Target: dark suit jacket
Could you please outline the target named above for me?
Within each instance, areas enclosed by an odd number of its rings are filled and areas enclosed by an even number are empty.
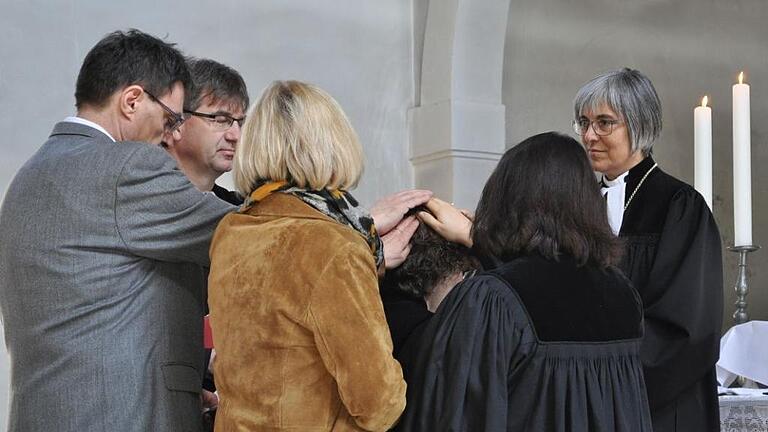
[[[239,206],[245,201],[238,193],[234,191],[230,191],[216,184],[214,184],[212,191],[217,197],[231,204]]]

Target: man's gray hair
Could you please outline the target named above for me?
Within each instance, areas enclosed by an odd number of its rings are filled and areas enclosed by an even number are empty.
[[[653,85],[647,77],[637,70],[626,68],[616,70],[608,71],[597,76],[584,85],[578,92],[574,100],[574,113],[577,120],[586,112],[594,112],[603,104],[608,105],[617,115],[621,116],[628,129],[632,152],[639,150],[646,156],[651,154],[653,144],[660,134],[662,129],[662,115],[661,102]]]

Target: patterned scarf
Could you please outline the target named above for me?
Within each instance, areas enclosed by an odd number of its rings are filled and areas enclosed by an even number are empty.
[[[285,181],[267,182],[256,188],[245,201],[240,212],[244,212],[271,194],[276,192],[289,194],[295,196],[318,211],[338,222],[352,228],[361,234],[366,240],[371,250],[378,270],[382,272],[384,263],[383,245],[374,225],[373,218],[364,209],[360,208],[358,202],[345,190],[309,190],[297,187]]]

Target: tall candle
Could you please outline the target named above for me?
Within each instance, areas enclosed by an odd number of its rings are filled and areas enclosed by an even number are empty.
[[[708,97],[704,95],[701,106],[695,108],[694,113],[694,184],[695,188],[704,198],[711,211],[712,208],[712,113],[711,108],[707,106]]]
[[[739,76],[739,83],[734,85],[732,90],[733,112],[733,152],[734,198],[734,225],[735,233],[734,240],[735,246],[743,246],[752,245],[751,182],[751,140],[750,135],[751,131],[750,120],[750,86],[743,83],[743,71]]]

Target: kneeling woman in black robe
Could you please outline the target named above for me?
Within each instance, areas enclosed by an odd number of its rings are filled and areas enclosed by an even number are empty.
[[[441,302],[450,292],[453,287],[464,279],[473,275],[482,267],[469,248],[461,244],[447,240],[426,225],[421,223],[409,241],[410,252],[403,262],[395,268],[388,270],[380,283],[380,293],[393,344],[393,355],[401,364],[406,383],[409,381],[409,367],[414,354],[422,344],[421,333]],[[424,211],[424,207],[420,206],[413,210]]]
[[[475,250],[499,263],[496,268],[463,281],[445,298],[424,330],[408,384],[406,409],[397,429],[403,431],[521,431],[622,432],[651,430],[639,352],[642,329],[642,311],[640,300],[626,278],[615,268],[619,246],[608,225],[605,208],[585,153],[576,140],[553,132],[532,137],[507,151],[486,184],[477,211],[471,239],[467,235],[465,243],[474,242]],[[427,204],[438,219],[419,216],[443,234],[453,208],[434,202]]]

